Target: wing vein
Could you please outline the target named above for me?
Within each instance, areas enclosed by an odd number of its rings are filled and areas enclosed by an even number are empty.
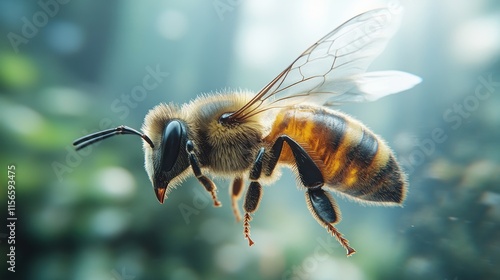
[[[302,102],[307,102],[325,106],[331,106],[347,102],[357,102],[377,99],[386,95],[409,89],[419,82],[418,77],[400,71],[377,71],[378,76],[365,72],[369,65],[383,50],[396,29],[399,21],[398,15],[392,13],[387,9],[377,9],[360,14],[347,21],[310,46],[274,79],[260,90],[249,102],[228,117],[238,122],[266,111],[296,105]],[[381,86],[382,80],[388,85]],[[360,79],[366,74],[367,79]],[[363,83],[363,88],[359,86]]]

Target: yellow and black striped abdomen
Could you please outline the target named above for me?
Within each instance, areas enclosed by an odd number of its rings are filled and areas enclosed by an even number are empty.
[[[361,200],[378,203],[400,203],[404,200],[406,189],[406,181],[405,176],[398,165],[390,148],[377,136],[357,120],[344,114],[321,107],[309,106],[300,106],[284,109],[278,114],[271,131],[264,141],[272,144],[278,136],[285,134],[292,138],[302,146],[316,163],[323,175],[325,183],[328,187]],[[291,151],[288,147],[284,147],[279,160],[280,163],[293,164],[295,160]]]

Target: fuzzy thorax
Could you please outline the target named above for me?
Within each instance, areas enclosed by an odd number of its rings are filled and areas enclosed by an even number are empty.
[[[191,117],[189,123],[190,127],[193,131],[193,136],[198,148],[200,160],[210,171],[216,175],[227,175],[242,174],[248,170],[254,161],[262,139],[263,124],[258,117],[250,117],[239,123],[229,124],[224,124],[219,121],[220,117],[224,114],[234,112],[243,106],[253,97],[253,93],[242,92],[244,93],[222,94],[218,94],[210,96],[202,96],[196,99],[186,106],[186,111],[195,112]]]
[[[228,176],[242,175],[247,173],[254,161],[262,140],[265,120],[260,116],[249,117],[240,123],[232,124],[222,124],[219,120],[224,113],[230,113],[234,112],[246,104],[255,95],[249,92],[236,92],[225,94],[203,95],[180,107],[173,104],[160,104],[150,110],[146,116],[142,129],[144,133],[150,137],[156,148],[160,145],[163,132],[167,124],[174,119],[182,121],[187,127],[188,139],[192,140],[195,146],[195,152],[200,162],[202,168],[213,175]],[[152,159],[154,151],[148,145],[144,145],[145,159],[145,167],[151,180],[154,174]],[[182,181],[186,177],[192,174],[190,168],[173,179],[170,183],[174,185]]]

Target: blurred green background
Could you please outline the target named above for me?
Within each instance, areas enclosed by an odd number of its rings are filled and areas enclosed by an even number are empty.
[[[105,1],[49,0],[32,1],[0,0],[0,110],[2,187],[0,206],[2,210],[0,234],[2,279],[356,279],[500,279],[500,151],[499,147],[500,133],[500,2],[492,0],[421,1],[228,1]],[[358,118],[388,141],[409,174],[410,192],[403,208],[366,207],[338,198],[344,219],[338,226],[359,253],[347,259],[343,248],[310,216],[301,191],[297,190],[292,174],[286,170],[279,182],[266,188],[262,203],[252,222],[252,236],[257,245],[250,248],[242,233],[242,225],[235,222],[230,206],[227,181],[216,179],[223,208],[215,209],[197,181],[191,178],[170,195],[163,206],[158,203],[143,167],[142,143],[138,137],[115,137],[76,154],[70,142],[87,133],[122,124],[139,129],[146,111],[161,102],[185,103],[199,94],[226,89],[246,88],[257,91],[274,77],[307,47],[336,26],[362,11],[400,3],[407,10],[400,30],[371,68],[375,70],[397,69],[420,75],[424,82],[410,91],[372,103],[345,106],[340,109]],[[7,272],[8,235],[7,222],[7,165],[16,165],[16,273]],[[144,78],[154,72],[155,86],[144,91]]]

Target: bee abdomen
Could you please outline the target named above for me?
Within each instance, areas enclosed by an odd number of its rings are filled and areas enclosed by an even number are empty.
[[[405,177],[398,165],[389,147],[378,137],[362,124],[349,116],[327,109],[309,106],[303,106],[284,110],[277,116],[271,132],[264,140],[272,143],[279,135],[286,134],[302,145],[303,147],[316,162],[322,173],[327,187],[365,201],[395,203],[401,203],[404,198],[406,186]],[[289,150],[284,148],[279,161],[283,163],[294,164],[294,158]]]
[[[406,181],[404,175],[401,171],[390,149],[380,138],[375,135],[367,128],[359,122],[345,118],[346,125],[343,140],[336,150],[334,161],[325,161],[325,165],[337,167],[331,174],[326,174],[327,182],[336,189],[342,192],[363,200],[376,202],[401,203],[404,198],[406,185]],[[332,130],[332,133],[338,133],[338,131]]]

